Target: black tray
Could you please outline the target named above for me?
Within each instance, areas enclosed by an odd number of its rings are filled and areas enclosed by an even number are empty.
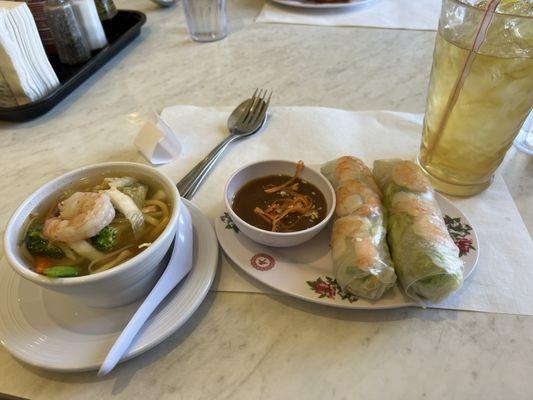
[[[0,120],[11,121],[27,121],[45,114],[67,96],[140,34],[141,27],[146,21],[146,15],[140,12],[129,10],[119,10],[116,16],[111,20],[104,24],[104,28],[109,44],[108,46],[94,53],[86,63],[74,66],[65,65],[60,63],[58,57],[54,55],[49,55],[49,60],[59,79],[60,85],[44,97],[34,102],[19,106],[11,107],[0,107]]]

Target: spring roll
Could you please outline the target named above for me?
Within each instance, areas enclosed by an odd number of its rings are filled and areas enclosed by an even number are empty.
[[[408,296],[418,301],[436,303],[440,302],[461,287],[463,279],[463,263],[459,257],[459,252],[445,225],[441,211],[434,197],[434,191],[428,179],[414,162],[400,160],[376,160],[373,171],[379,187],[383,193],[383,202],[388,211],[387,225],[388,231],[388,241],[399,280]]]
[[[375,182],[371,172],[362,161],[356,158],[345,156],[324,165],[321,171],[332,184],[336,192],[336,205],[331,240],[333,264],[335,277],[342,289],[358,296],[374,300],[379,299],[387,289],[391,288],[395,283],[396,277],[386,241],[386,233],[383,217],[383,210],[380,199],[380,192]]]

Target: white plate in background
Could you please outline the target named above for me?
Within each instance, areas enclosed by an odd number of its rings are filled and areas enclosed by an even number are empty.
[[[376,0],[350,0],[345,2],[339,3],[319,3],[311,1],[299,0],[271,0],[275,3],[287,6],[300,8],[315,9],[334,9],[351,7],[364,4],[371,2]]]

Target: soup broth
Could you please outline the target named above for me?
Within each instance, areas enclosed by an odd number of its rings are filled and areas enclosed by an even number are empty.
[[[109,173],[84,178],[63,189],[59,195],[51,198],[39,205],[27,221],[20,247],[21,253],[35,272],[51,277],[72,277],[93,274],[113,268],[142,252],[154,242],[168,224],[172,210],[169,198],[159,183],[142,176],[136,177]]]

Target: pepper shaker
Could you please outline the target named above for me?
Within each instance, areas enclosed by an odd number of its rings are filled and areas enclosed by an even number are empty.
[[[65,64],[74,65],[87,61],[91,56],[91,51],[86,37],[82,29],[70,0],[47,0],[44,7],[45,15],[53,38],[56,45],[60,61]]]

